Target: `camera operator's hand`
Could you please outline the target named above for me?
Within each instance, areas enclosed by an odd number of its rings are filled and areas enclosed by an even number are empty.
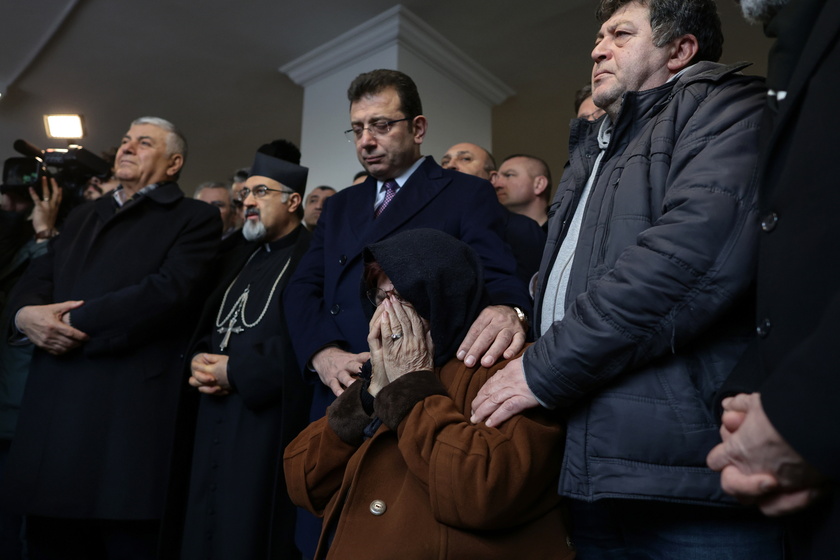
[[[33,187],[29,187],[29,192],[34,204],[32,215],[32,222],[33,228],[36,234],[36,239],[48,239],[58,234],[55,227],[63,192],[53,177],[49,179],[49,185],[46,177],[42,177],[42,197],[39,197]]]
[[[83,305],[83,301],[66,301],[61,303],[33,306],[25,306],[18,311],[15,320],[15,326],[31,340],[34,344],[55,355],[61,355],[79,346],[89,339],[88,335],[68,324],[70,311]]]

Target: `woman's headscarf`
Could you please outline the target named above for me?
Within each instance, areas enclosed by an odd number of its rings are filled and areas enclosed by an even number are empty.
[[[489,300],[484,285],[482,265],[475,251],[468,245],[441,231],[429,229],[416,229],[402,232],[382,241],[368,246],[365,250],[365,262],[376,262],[390,279],[401,298],[411,303],[421,317],[428,320],[435,349],[435,366],[441,366],[453,358],[470,327]],[[373,308],[368,304],[367,309],[372,317]]]

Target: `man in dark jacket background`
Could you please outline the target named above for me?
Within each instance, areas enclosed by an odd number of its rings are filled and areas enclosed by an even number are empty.
[[[186,198],[175,182],[186,157],[186,141],[169,121],[146,116],[133,122],[116,155],[115,169],[121,186],[111,195],[78,207],[68,217],[60,235],[51,241],[46,255],[34,261],[10,298],[19,337],[25,337],[36,346],[3,488],[3,500],[26,515],[29,558],[154,558],[157,545],[179,392],[186,385],[181,366],[187,340],[204,293],[201,284],[219,243],[220,219],[218,210],[202,202]]]
[[[531,279],[539,269],[540,261],[545,242],[545,232],[537,221],[522,213],[518,214],[509,209],[506,213],[505,240],[513,252],[517,265],[517,274],[526,286],[530,285]],[[459,143],[450,147],[441,159],[441,167],[485,179],[491,182],[498,192],[498,186],[495,181],[499,174],[496,170],[495,160],[490,152],[476,144],[468,143]],[[549,179],[541,177],[545,185],[550,185]]]
[[[757,281],[756,338],[721,393],[735,397],[724,400],[723,442],[709,454],[709,465],[720,471],[723,488],[746,503],[756,503],[767,515],[782,515],[790,536],[794,558],[834,558],[840,549],[840,502],[837,485],[840,480],[840,432],[836,407],[840,399],[840,266],[832,255],[837,255],[836,210],[840,204],[837,173],[830,163],[838,150],[834,138],[840,122],[834,106],[840,84],[840,3],[823,0],[740,0],[746,17],[765,24],[766,35],[778,38],[768,61],[768,94],[762,130],[763,145],[758,183],[761,222],[752,226],[760,231]]]
[[[721,55],[722,32],[713,0],[603,0],[597,13],[602,24],[593,51],[593,101],[607,113],[592,123],[581,118],[572,125],[570,161],[558,188],[536,296],[537,342],[488,382],[473,404],[474,420],[494,425],[529,407],[563,408],[569,419],[560,493],[568,497],[574,523],[571,537],[583,558],[661,557],[666,558],[781,558],[781,532],[770,522],[742,509],[719,488],[714,472],[705,466],[705,454],[720,440],[713,406],[715,392],[741,355],[752,327],[747,295],[755,258],[756,193],[752,180],[758,149],[758,128],[765,89],[760,80],[739,75],[740,66],[728,67],[714,63]]]

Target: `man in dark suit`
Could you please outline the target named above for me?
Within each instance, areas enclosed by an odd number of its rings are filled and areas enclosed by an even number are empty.
[[[757,283],[757,338],[723,389],[723,417],[722,442],[708,455],[709,466],[721,471],[722,488],[747,503],[756,503],[767,515],[785,515],[794,558],[835,558],[840,548],[840,499],[840,424],[837,409],[840,395],[840,270],[835,257],[837,253],[836,213],[840,202],[840,183],[832,163],[837,151],[835,135],[840,123],[835,107],[840,84],[840,4],[827,0],[740,0],[746,17],[764,24],[767,35],[778,39],[770,54],[767,83],[769,90],[763,125],[759,201],[761,213]]]
[[[34,261],[10,298],[19,339],[22,335],[36,345],[4,487],[4,501],[26,514],[30,558],[154,558],[158,540],[179,392],[185,384],[181,366],[188,335],[203,295],[202,282],[219,243],[220,213],[210,205],[185,197],[175,181],[185,160],[186,141],[170,122],[148,116],[133,122],[116,155],[116,175],[121,185],[113,194],[76,208],[67,219],[60,235],[51,241],[46,255]]]
[[[358,76],[349,88],[351,129],[346,132],[369,176],[365,183],[344,189],[326,201],[308,253],[303,258],[284,295],[295,351],[301,363],[319,376],[323,384],[316,384],[312,417],[322,417],[328,403],[354,380],[367,358],[367,320],[361,304],[362,253],[365,246],[407,229],[432,228],[447,232],[472,246],[481,258],[492,305],[484,309],[457,355],[471,366],[479,361],[488,366],[503,356],[509,359],[525,345],[525,323],[530,304],[525,285],[515,276],[516,263],[503,238],[505,214],[490,184],[485,180],[441,168],[432,158],[421,156],[420,149],[428,126],[416,87],[410,77],[398,71],[378,70]]]
[[[530,307],[524,285],[515,278],[515,260],[503,241],[504,211],[487,181],[441,169],[430,157],[421,157],[420,150],[427,128],[416,87],[409,77],[397,71],[379,70],[358,76],[349,89],[351,128],[347,132],[369,177],[364,183],[341,191],[327,201],[310,249],[287,288],[285,297],[296,328],[292,332],[298,358],[317,372],[323,381],[337,396],[350,383],[367,357],[366,322],[359,296],[363,247],[407,228],[430,227],[446,231],[472,245],[483,259],[486,280],[493,304],[482,313],[477,345],[462,346],[459,357],[475,363],[482,341],[487,354],[482,359],[492,365],[498,357],[512,355],[524,345],[525,329],[520,318]]]

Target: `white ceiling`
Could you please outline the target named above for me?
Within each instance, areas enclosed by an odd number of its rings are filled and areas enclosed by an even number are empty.
[[[170,119],[183,129],[190,143],[190,156],[182,181],[187,191],[203,180],[226,179],[235,168],[249,164],[256,147],[274,138],[300,139],[302,90],[279,72],[278,68],[395,5],[393,0],[258,0],[233,2],[229,0],[145,0],[137,3],[112,0],[1,0],[0,11],[0,160],[15,155],[11,143],[21,137],[41,147],[57,147],[43,133],[42,115],[49,112],[79,112],[85,116],[89,135],[82,143],[96,153],[116,144],[132,119],[149,113]],[[477,0],[404,0],[402,4],[516,91],[516,95],[494,110],[494,150],[498,152],[528,151],[541,153],[558,172],[565,159],[565,137],[573,92],[587,79],[591,62],[588,58],[597,25],[594,19],[595,0],[522,0],[518,2]],[[745,25],[731,0],[719,1],[727,41],[723,61],[751,60],[757,63],[753,73],[763,73],[768,43],[759,29]],[[508,124],[522,121],[520,129]]]

